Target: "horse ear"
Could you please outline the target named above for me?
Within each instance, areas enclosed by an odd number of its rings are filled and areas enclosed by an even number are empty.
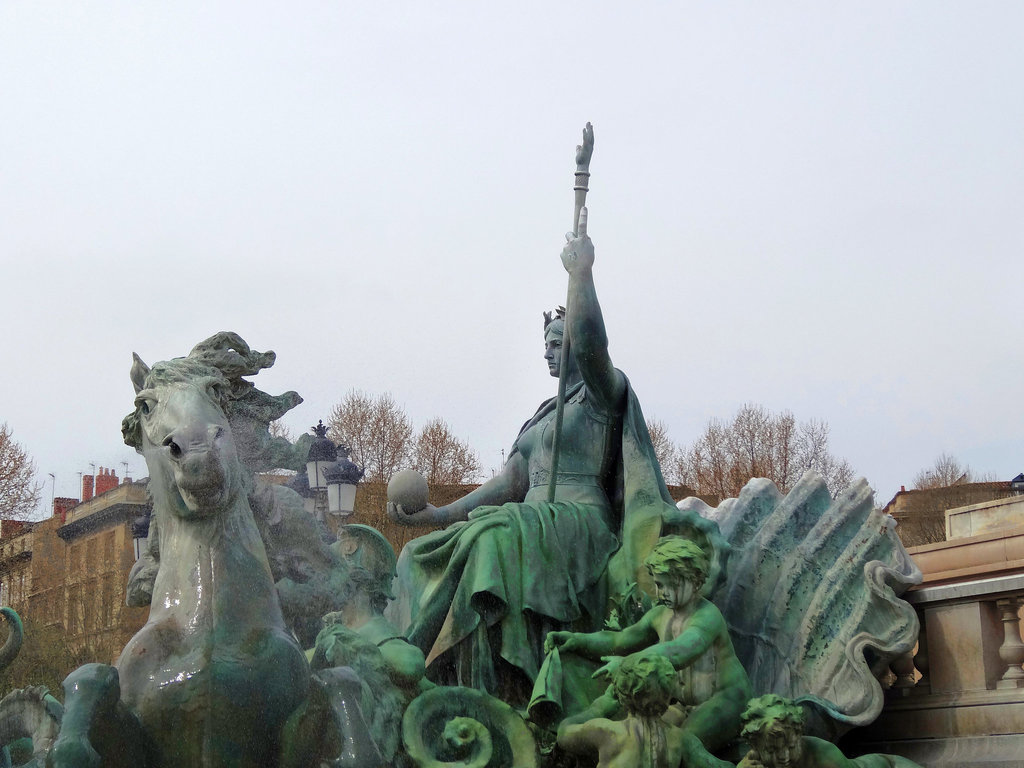
[[[130,377],[137,395],[144,387],[145,380],[151,370],[136,353],[133,352],[133,362],[130,373]]]

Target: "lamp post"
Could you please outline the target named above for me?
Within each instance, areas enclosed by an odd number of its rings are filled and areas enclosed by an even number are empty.
[[[343,518],[350,516],[353,512],[357,484],[364,474],[364,470],[349,459],[349,449],[344,446],[338,446],[337,451],[340,457],[335,463],[326,468],[325,473],[327,488],[328,513]]]
[[[318,423],[312,430],[316,437],[311,443],[307,457],[307,476],[310,489],[316,491],[326,490],[327,484],[324,474],[325,469],[337,460],[337,449],[334,443],[326,437],[328,429],[320,419]]]
[[[148,536],[150,520],[149,514],[145,514],[134,518],[131,527],[133,546],[133,550],[135,561],[139,561]]]
[[[353,512],[356,486],[365,472],[349,459],[349,449],[344,446],[338,446],[326,436],[328,429],[320,419],[313,431],[316,436],[310,446],[307,458],[307,476],[310,489],[314,496],[314,517],[321,522],[326,522],[324,513],[342,518],[350,516]]]

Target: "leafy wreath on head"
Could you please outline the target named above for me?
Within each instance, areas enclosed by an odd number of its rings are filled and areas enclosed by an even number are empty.
[[[544,322],[544,329],[545,331],[552,322],[556,320],[561,320],[564,324],[566,310],[564,306],[559,306],[552,312],[543,312]]]

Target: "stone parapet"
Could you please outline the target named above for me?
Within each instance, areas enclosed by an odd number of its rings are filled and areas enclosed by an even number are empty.
[[[903,755],[923,765],[940,767],[1001,766],[1024,766],[1024,642],[1021,638],[1020,609],[1024,601],[1024,572],[919,587],[903,596],[917,609],[922,629],[913,665],[917,673],[903,676],[892,688],[882,716],[873,724],[848,737],[850,751],[887,752]],[[1013,561],[991,562],[991,570],[1000,573]],[[966,568],[953,566],[940,573],[963,572]]]
[[[1018,527],[1024,525],[1024,496],[1015,496],[950,509],[945,512],[946,539],[955,539]]]
[[[962,582],[1017,573],[1024,573],[1024,524],[1009,528],[953,540],[909,548],[908,552],[923,573],[923,582],[914,591],[918,591],[942,584]]]

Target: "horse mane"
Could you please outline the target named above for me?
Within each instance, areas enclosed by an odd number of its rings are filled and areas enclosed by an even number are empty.
[[[269,434],[269,424],[303,401],[294,390],[275,397],[260,390],[243,376],[252,376],[273,365],[276,359],[275,352],[255,352],[237,333],[221,331],[196,345],[187,356],[156,363],[146,372],[143,387],[148,389],[203,378],[215,378],[222,384],[222,406],[230,424],[243,463],[255,471],[262,468],[280,448]],[[142,447],[140,411],[138,406],[122,420],[122,435],[126,444],[138,450]]]

